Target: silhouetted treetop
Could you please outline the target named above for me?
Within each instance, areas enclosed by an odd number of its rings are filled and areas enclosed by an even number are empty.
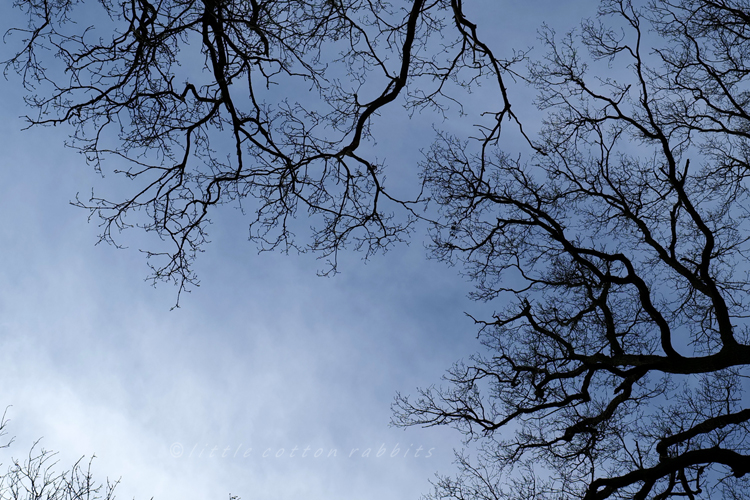
[[[425,163],[425,178],[442,209],[442,224],[435,228],[433,249],[438,258],[461,263],[478,286],[475,298],[502,303],[493,319],[477,320],[487,352],[454,366],[447,377],[448,387],[424,389],[417,398],[399,397],[395,422],[400,425],[453,425],[481,443],[478,460],[459,455],[462,476],[438,480],[433,498],[748,498],[750,459],[746,389],[750,359],[748,311],[750,236],[748,176],[748,44],[743,41],[748,28],[748,2],[654,2],[640,7],[625,1],[604,1],[597,21],[586,21],[577,32],[559,36],[547,28],[540,33],[548,56],[530,64],[527,78],[539,90],[537,105],[548,113],[534,151],[521,158],[446,134],[433,146]]]
[[[23,35],[23,47],[5,68],[19,72],[32,94],[27,101],[39,113],[29,118],[32,124],[70,124],[75,130],[72,142],[99,169],[103,158],[110,155],[126,160],[118,171],[134,181],[127,199],[111,200],[95,197],[78,203],[102,218],[104,240],[113,242],[113,232],[136,223],[172,242],[174,246],[154,262],[154,279],[174,279],[182,286],[195,279],[190,263],[205,242],[211,206],[253,198],[247,210],[252,213],[251,236],[265,249],[313,249],[330,258],[328,271],[336,269],[336,251],[349,242],[369,254],[402,239],[409,231],[423,197],[417,185],[410,200],[392,198],[384,181],[384,165],[364,145],[371,141],[369,124],[380,115],[387,122],[387,106],[396,100],[413,109],[432,107],[440,111],[450,102],[459,103],[444,90],[448,87],[470,86],[475,79],[491,75],[500,89],[494,137],[503,119],[512,116],[501,74],[510,61],[498,60],[477,36],[475,26],[463,14],[461,1],[411,2],[397,6],[378,0],[201,0],[127,1],[19,0],[14,3],[28,13],[29,28],[11,30],[8,35]],[[297,241],[288,224],[291,217],[310,215],[313,231],[310,240]],[[145,211],[147,219],[127,218],[134,211]],[[58,60],[42,60],[51,50]],[[95,17],[97,4],[106,16]]]

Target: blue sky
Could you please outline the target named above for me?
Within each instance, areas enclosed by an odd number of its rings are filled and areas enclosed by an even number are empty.
[[[86,221],[86,213],[68,204],[80,192],[86,195],[94,185],[117,190],[117,177],[99,178],[74,151],[62,147],[69,131],[63,127],[22,131],[24,110],[18,79],[0,80],[3,148],[3,163],[0,173],[0,364],[3,368],[0,403],[11,406],[9,432],[17,441],[0,455],[5,467],[11,457],[23,458],[34,441],[42,436],[41,446],[60,452],[60,469],[95,452],[94,474],[100,479],[121,477],[120,498],[226,498],[230,492],[246,499],[342,499],[418,498],[435,472],[450,473],[453,449],[462,446],[458,434],[449,429],[395,429],[388,426],[393,395],[438,382],[447,367],[478,349],[475,327],[463,312],[486,313],[498,305],[473,304],[465,297],[472,287],[453,268],[425,259],[424,232],[416,233],[413,242],[364,263],[356,252],[342,255],[341,274],[332,278],[315,277],[319,264],[311,255],[258,254],[247,238],[247,221],[229,206],[213,216],[211,243],[196,263],[202,286],[183,296],[180,309],[171,311],[177,290],[166,283],[153,288],[142,280],[149,273],[139,248],[149,246],[148,237],[133,230],[124,235],[125,251],[95,244],[99,227]],[[523,47],[534,43],[535,28],[545,21],[570,26],[583,15],[593,15],[592,2],[506,2],[478,2],[485,33]],[[424,115],[409,123],[394,110],[377,143],[388,163],[405,169],[405,178],[415,177],[420,145],[413,137],[427,137],[432,118]],[[0,7],[3,32],[17,16]],[[530,104],[529,90],[519,89],[517,109]],[[232,456],[220,457],[227,446]],[[487,96],[471,95],[479,103]]]

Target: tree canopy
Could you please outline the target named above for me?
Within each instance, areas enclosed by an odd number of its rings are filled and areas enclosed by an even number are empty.
[[[469,19],[460,0],[385,2],[370,0],[99,0],[112,31],[87,30],[75,0],[16,0],[30,18],[23,45],[5,68],[19,72],[30,91],[33,124],[67,124],[73,127],[72,143],[99,169],[111,155],[134,189],[125,198],[78,201],[103,221],[102,239],[112,242],[113,230],[136,224],[173,242],[170,252],[151,252],[155,279],[173,279],[182,287],[196,279],[190,264],[204,244],[212,206],[236,202],[252,213],[251,236],[265,249],[310,249],[326,256],[335,271],[337,252],[349,244],[370,254],[407,238],[418,220],[429,222],[432,256],[460,266],[477,285],[473,298],[498,304],[493,318],[476,318],[484,351],[450,369],[444,386],[396,399],[396,425],[452,425],[478,444],[478,456],[458,455],[459,475],[436,480],[432,499],[633,498],[750,498],[750,408],[745,392],[750,362],[747,297],[750,286],[747,176],[750,172],[750,2],[737,0],[603,0],[596,16],[563,36],[543,27],[539,33],[547,55],[535,59],[524,51],[502,59],[478,36],[488,19]],[[421,166],[422,181],[408,200],[393,195],[384,177],[389,167],[371,153],[371,125],[399,102],[413,110],[432,110],[439,116],[461,106],[462,94],[478,87],[496,97],[465,136],[438,130]],[[506,80],[535,86],[545,121],[538,126],[525,120]],[[314,230],[309,237],[295,238],[288,221],[307,212]],[[507,132],[524,139],[521,155],[503,142]],[[42,50],[52,49],[59,60],[45,64]],[[310,99],[288,97],[306,91]]]
[[[114,493],[119,481],[107,481],[103,484],[95,481],[92,474],[93,456],[86,464],[82,457],[68,469],[60,472],[58,466],[57,453],[41,448],[38,441],[32,446],[25,460],[13,459],[6,471],[0,472],[0,500],[75,500],[83,498],[94,500],[114,500]],[[0,450],[10,447],[15,439],[7,437],[7,429],[9,422],[6,409],[0,417]]]
[[[384,1],[161,1],[99,1],[112,32],[83,29],[72,21],[93,22],[89,1],[85,12],[75,0],[16,1],[29,14],[29,28],[11,30],[7,35],[25,35],[23,48],[6,63],[6,70],[17,71],[30,91],[29,103],[38,113],[28,119],[34,124],[70,124],[74,130],[71,146],[79,148],[98,169],[105,156],[121,157],[127,167],[118,169],[137,186],[126,199],[110,200],[95,197],[80,202],[103,220],[103,240],[113,242],[113,232],[132,225],[132,212],[143,211],[148,216],[139,225],[174,243],[154,261],[154,279],[175,279],[182,287],[196,280],[190,265],[205,241],[210,207],[230,202],[252,204],[251,238],[263,247],[317,251],[330,258],[328,271],[335,270],[337,250],[350,243],[369,254],[401,240],[415,221],[414,205],[423,199],[416,190],[412,201],[391,197],[384,183],[383,163],[361,151],[369,136],[370,120],[398,97],[405,97],[410,108],[445,107],[444,85],[470,68],[463,85],[487,72],[495,77],[504,97],[491,136],[496,137],[503,117],[513,117],[501,78],[506,61],[499,61],[477,37],[475,26],[464,17],[461,1],[429,3],[421,0],[397,8]],[[305,242],[296,239],[287,222],[304,210],[312,217],[313,232]],[[39,57],[51,49],[61,63],[48,66]],[[392,213],[395,207],[404,208],[407,215]],[[435,43],[450,29],[447,40]]]

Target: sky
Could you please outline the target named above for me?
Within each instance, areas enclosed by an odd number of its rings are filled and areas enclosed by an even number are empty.
[[[397,392],[408,394],[437,382],[451,364],[477,351],[476,328],[463,312],[488,313],[498,304],[475,304],[466,299],[471,286],[456,269],[425,258],[424,231],[416,234],[411,244],[365,262],[354,252],[342,254],[341,273],[333,278],[317,278],[318,262],[310,255],[259,254],[247,238],[247,220],[229,206],[214,214],[210,245],[196,263],[201,285],[182,297],[180,309],[171,310],[178,290],[166,283],[153,287],[143,280],[149,274],[141,248],[149,245],[147,236],[131,230],[123,238],[127,250],[96,244],[99,227],[68,202],[98,186],[111,187],[122,181],[114,176],[100,178],[75,151],[63,147],[69,131],[64,127],[23,130],[25,112],[19,80],[0,80],[0,126],[3,148],[0,176],[0,406],[8,405],[8,436],[17,438],[9,449],[0,451],[3,468],[14,458],[23,459],[37,439],[41,447],[59,452],[59,471],[81,458],[96,455],[92,472],[98,480],[121,478],[118,497],[144,499],[227,498],[230,493],[245,499],[349,499],[416,498],[427,491],[434,473],[452,473],[453,450],[461,447],[460,435],[451,429],[389,428],[391,402]],[[512,41],[522,47],[534,44],[535,30],[542,22],[570,26],[583,16],[592,16],[595,2],[508,1],[477,2],[468,9],[479,12],[489,38]],[[401,119],[394,118],[379,131],[383,158],[415,171],[421,145],[406,139],[430,128],[432,118]],[[3,30],[22,19],[4,2],[0,9]],[[530,105],[529,90],[520,89],[514,109]]]

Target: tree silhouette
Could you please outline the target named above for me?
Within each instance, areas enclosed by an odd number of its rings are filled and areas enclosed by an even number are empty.
[[[93,478],[91,470],[93,456],[86,465],[81,458],[68,470],[57,472],[57,454],[39,447],[38,441],[31,448],[25,460],[13,459],[6,472],[0,472],[0,500],[77,500],[85,498],[92,500],[114,500],[114,493],[119,481],[102,483],[97,483]],[[7,436],[7,426],[6,411],[0,418],[0,438]],[[0,445],[0,449],[9,448],[14,439],[8,439]]]
[[[750,1],[704,0],[603,1],[597,17],[561,38],[547,28],[541,32],[548,56],[521,69],[524,52],[506,60],[495,56],[458,0],[410,1],[403,8],[372,0],[162,0],[100,1],[114,27],[106,40],[65,21],[75,18],[73,0],[17,0],[31,18],[24,46],[6,66],[23,74],[26,86],[40,89],[28,101],[38,111],[31,123],[74,125],[73,141],[98,168],[106,154],[131,162],[124,174],[135,182],[135,193],[123,200],[79,202],[103,218],[103,240],[130,223],[131,212],[144,210],[148,218],[136,222],[175,244],[154,267],[154,279],[174,279],[183,287],[196,278],[189,267],[204,240],[211,206],[254,199],[251,235],[267,249],[313,249],[328,257],[334,271],[337,251],[349,243],[369,254],[407,237],[428,194],[438,214],[430,213],[434,257],[461,264],[478,288],[473,298],[501,304],[493,319],[477,319],[485,351],[448,372],[446,387],[425,389],[415,398],[397,398],[396,425],[453,425],[478,443],[478,457],[458,456],[459,476],[438,478],[431,498],[452,499],[750,497],[750,410],[744,397],[750,353],[746,304],[750,286],[747,176],[750,172],[750,42]],[[472,139],[439,132],[423,163],[423,183],[409,201],[391,195],[384,180],[385,164],[369,157],[370,125],[399,97],[413,110],[430,108],[440,114],[478,84],[493,84],[499,108],[486,112]],[[504,81],[511,77],[534,84],[547,117],[537,137],[523,131]],[[504,152],[502,126],[509,121],[526,142],[525,154]],[[288,222],[302,210],[309,212],[314,229],[309,239],[296,240]],[[37,59],[42,47],[55,50],[66,76]],[[310,90],[316,98],[292,100],[284,96]]]
[[[549,30],[542,33],[550,52],[545,60],[531,65],[528,78],[539,90],[538,104],[549,112],[536,152],[526,163],[498,152],[477,151],[468,144],[447,136],[430,151],[425,177],[438,196],[446,224],[435,233],[434,250],[442,260],[462,260],[479,287],[476,298],[512,304],[482,325],[481,338],[489,352],[449,371],[449,388],[424,390],[418,399],[399,398],[397,424],[454,425],[483,444],[477,464],[459,456],[463,476],[438,480],[434,498],[631,498],[707,497],[748,498],[750,465],[747,400],[742,401],[750,360],[748,328],[748,166],[747,61],[750,54],[750,5],[745,2],[655,2],[639,10],[628,2],[604,1],[599,13],[615,27],[592,21],[583,23],[579,38],[592,60],[629,70],[616,78],[591,77],[573,34],[559,40]],[[524,471],[525,478],[506,493],[496,481],[514,468]],[[647,49],[650,29],[661,38]]]
[[[350,243],[369,254],[401,240],[415,222],[414,205],[420,201],[418,190],[413,201],[392,197],[384,187],[383,164],[360,150],[369,139],[370,120],[399,96],[407,96],[410,107],[442,106],[443,86],[469,65],[474,73],[493,72],[505,93],[500,72],[505,62],[495,59],[464,17],[460,1],[431,3],[418,0],[398,9],[381,0],[332,1],[328,0],[170,0],[151,3],[147,0],[98,0],[106,15],[96,21],[85,18],[92,11],[74,10],[79,2],[72,0],[16,0],[15,4],[28,12],[29,28],[9,30],[8,35],[24,35],[23,47],[5,66],[23,75],[24,85],[34,92],[27,101],[39,114],[28,118],[32,124],[70,124],[75,130],[72,141],[98,169],[107,155],[126,160],[129,167],[118,171],[135,182],[133,194],[123,200],[92,199],[78,203],[103,218],[102,240],[113,242],[113,232],[137,224],[174,244],[166,252],[154,252],[153,279],[175,280],[182,287],[196,280],[190,265],[205,241],[210,207],[225,203],[252,204],[251,237],[265,249],[315,250],[330,259],[326,272],[335,271],[337,250]],[[313,229],[309,239],[298,243],[287,222],[302,210],[308,211]],[[427,44],[450,23],[458,34],[435,54],[427,52]],[[107,35],[69,23],[75,20],[109,26]],[[53,51],[61,63],[47,68],[39,57],[43,51]],[[513,115],[503,92],[503,106],[497,113],[497,128],[504,117]],[[407,216],[394,217],[393,209],[403,207]],[[145,211],[146,218],[128,219],[136,211]]]

